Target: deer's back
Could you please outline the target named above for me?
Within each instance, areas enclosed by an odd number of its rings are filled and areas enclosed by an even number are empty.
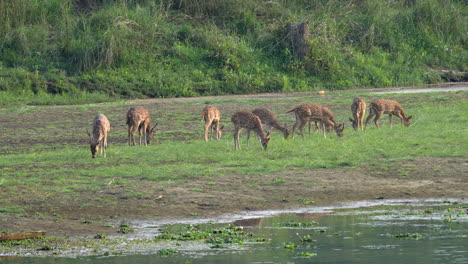
[[[220,112],[216,107],[212,106],[209,106],[205,107],[202,114],[203,120],[220,120]]]
[[[257,108],[252,111],[252,113],[259,117],[263,123],[269,124],[277,122],[277,118],[276,117],[270,110],[263,108]]]
[[[93,137],[95,140],[99,140],[101,138],[106,136],[110,131],[110,123],[107,117],[103,114],[97,114],[93,122]]]
[[[351,111],[354,113],[358,113],[363,112],[366,107],[366,105],[363,99],[359,98],[354,98],[353,103],[351,107]]]
[[[373,101],[371,104],[371,109],[374,109],[372,110],[386,113],[397,112],[402,111],[403,108],[402,107],[398,102],[390,100],[384,99],[380,99]]]
[[[238,126],[249,129],[262,128],[261,122],[260,118],[256,115],[250,112],[246,111],[239,111],[234,114],[231,119],[232,123]]]
[[[131,107],[127,113],[127,125],[135,125],[140,123],[143,122],[149,121],[150,117],[149,111],[142,107]]]

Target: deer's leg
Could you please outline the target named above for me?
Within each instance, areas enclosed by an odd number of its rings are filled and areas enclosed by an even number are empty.
[[[103,148],[103,153],[104,157],[106,157],[106,153],[107,143],[107,136],[104,137]]]
[[[301,120],[301,125],[300,123],[299,129],[303,139],[305,138],[304,135],[304,131],[303,131],[305,126],[308,122],[308,120]]]
[[[389,114],[389,116],[390,128],[392,128],[392,114]]]
[[[204,140],[207,141],[208,141],[208,130],[211,126],[211,122],[207,121],[206,120],[204,127]]]
[[[358,119],[358,130],[360,127],[361,131],[364,130],[364,115],[366,115],[362,112],[361,112]]]
[[[368,117],[367,118],[365,123],[364,130],[366,129],[368,123],[374,116],[374,114],[372,110],[371,110]]]
[[[216,131],[216,140],[219,141],[220,139],[220,124],[219,120],[217,121],[216,122],[216,129],[215,127]]]
[[[132,128],[130,125],[128,128],[128,145],[130,146],[133,139],[133,136],[131,130],[132,132]]]
[[[241,131],[239,127],[238,129],[236,126],[234,133],[234,140],[235,148],[236,150],[240,150],[241,148],[240,149],[239,136]]]
[[[378,129],[379,127],[380,129],[379,124],[378,122],[381,117],[383,113],[379,112],[377,112],[375,116],[374,122]]]

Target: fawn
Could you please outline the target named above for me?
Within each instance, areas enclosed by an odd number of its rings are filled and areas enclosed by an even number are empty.
[[[97,114],[94,119],[92,123],[92,135],[87,131],[89,137],[89,141],[92,158],[95,158],[98,152],[105,157],[106,157],[107,140],[107,136],[110,131],[110,123],[107,117],[103,114]]]
[[[355,131],[359,129],[364,130],[364,120],[366,108],[366,105],[363,99],[359,98],[354,98],[353,102],[351,106],[351,110],[353,118],[349,118]]]
[[[326,138],[325,130],[328,126],[332,126],[338,136],[343,137],[344,123],[340,123],[336,122],[332,113],[329,109],[323,106],[315,104],[302,104],[287,112],[288,113],[294,112],[296,117],[296,121],[294,125],[292,130],[293,138],[295,133],[296,128],[300,128],[299,129],[303,138],[304,138],[304,133],[303,129],[305,125],[311,121],[318,122],[320,127],[321,127],[324,138]]]
[[[144,143],[145,145],[149,144],[154,135],[158,121],[151,129],[151,121],[149,112],[145,108],[137,106],[139,107],[133,107],[128,110],[126,118],[126,123],[128,127],[128,145],[135,145],[134,133],[138,130],[139,136],[139,143],[141,146],[142,133],[144,138]]]
[[[401,119],[401,124],[408,127],[411,123],[412,116],[407,116],[404,112],[402,106],[398,102],[390,100],[383,99],[379,99],[374,101],[370,104],[368,108],[370,109],[369,115],[366,120],[364,129],[366,128],[369,121],[375,116],[374,122],[378,129],[380,127],[378,122],[383,114],[389,114],[389,120],[391,129],[392,127],[392,115],[394,115]]]
[[[241,149],[239,141],[239,136],[241,131],[245,128],[247,131],[247,147],[248,145],[250,133],[250,130],[254,130],[254,131],[259,139],[262,149],[266,150],[268,144],[270,139],[270,133],[264,134],[262,124],[260,118],[254,114],[250,112],[244,111],[239,111],[234,114],[231,119],[235,129],[234,134],[234,142],[236,151]]]
[[[275,128],[282,132],[285,139],[287,139],[289,135],[289,130],[284,126],[282,126],[278,123],[277,118],[270,110],[263,108],[257,108],[252,111],[252,113],[258,116],[263,124],[265,125],[267,133],[271,135],[271,132],[272,128]]]
[[[218,141],[221,139],[224,126],[220,126],[220,117],[221,119],[220,111],[215,107],[210,105],[205,107],[202,113],[202,121],[205,121],[204,130],[204,140],[208,142],[208,132],[209,128],[211,130],[211,134],[210,139],[211,141],[214,131],[216,134],[216,138]]]

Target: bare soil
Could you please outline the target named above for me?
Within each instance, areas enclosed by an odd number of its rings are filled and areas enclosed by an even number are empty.
[[[215,216],[249,210],[288,209],[309,206],[332,205],[341,202],[377,199],[412,198],[465,198],[468,193],[468,158],[433,158],[425,157],[378,166],[374,164],[338,169],[319,169],[295,171],[255,177],[243,175],[231,175],[214,179],[212,184],[207,184],[206,179],[193,179],[189,182],[159,187],[143,183],[139,186],[110,185],[92,194],[86,194],[66,200],[51,193],[26,193],[19,188],[12,189],[0,186],[1,197],[9,197],[8,205],[27,206],[33,210],[23,213],[0,213],[0,231],[46,231],[47,235],[62,236],[91,236],[101,233],[117,234],[119,223],[149,219],[164,220]],[[201,120],[201,111],[205,103],[225,100],[220,110],[228,116],[239,109],[250,109],[252,105],[236,103],[238,99],[261,99],[278,100],[278,112],[284,113],[291,107],[317,96],[310,94],[269,94],[265,95],[143,100],[131,101],[126,104],[109,104],[82,106],[24,107],[20,109],[0,109],[0,156],[14,153],[58,148],[62,145],[87,145],[87,137],[84,130],[97,112],[104,111],[111,121],[113,127],[109,141],[115,144],[126,144],[125,114],[128,108],[135,105],[143,105],[160,120],[160,140],[181,140],[197,137],[202,141],[202,124],[193,120]],[[144,189],[153,196],[130,197],[126,195],[128,188]],[[349,105],[336,105],[332,108],[339,113],[348,111]],[[179,118],[175,128],[168,129],[171,118]],[[281,183],[271,184],[281,178]]]

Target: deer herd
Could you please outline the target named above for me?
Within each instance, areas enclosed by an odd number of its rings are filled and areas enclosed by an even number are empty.
[[[248,146],[250,135],[250,131],[253,130],[260,143],[261,147],[266,150],[268,144],[270,140],[271,129],[275,128],[281,132],[286,140],[290,134],[288,128],[278,123],[277,117],[269,110],[264,108],[258,108],[251,111],[238,111],[232,115],[231,120],[234,126],[234,143],[236,151],[241,149],[239,139],[241,131],[245,129],[247,133],[247,146]],[[379,120],[384,113],[389,115],[390,128],[392,126],[392,115],[400,118],[402,126],[410,126],[411,116],[407,116],[404,112],[402,107],[398,102],[384,99],[379,99],[370,103],[368,107],[362,98],[355,98],[351,106],[352,118],[349,118],[355,130],[365,130],[369,121],[374,117],[374,122],[377,128],[379,128]],[[345,124],[336,121],[331,111],[327,107],[316,104],[302,104],[286,112],[287,113],[294,113],[296,119],[291,132],[293,140],[294,138],[296,129],[299,129],[301,135],[304,139],[304,129],[305,125],[309,124],[309,134],[312,121],[317,129],[321,130],[324,138],[326,138],[326,132],[336,131],[337,136],[342,137]],[[153,137],[156,130],[157,122],[151,128],[151,120],[149,111],[142,107],[137,106],[129,109],[126,116],[126,124],[128,128],[128,145],[135,145],[134,133],[138,130],[139,138],[139,145],[141,145],[143,136],[143,144],[148,145]],[[105,157],[107,145],[107,136],[110,131],[110,122],[104,114],[97,114],[92,123],[92,134],[88,132],[92,157],[95,158],[98,152]],[[218,142],[221,138],[224,127],[220,124],[221,120],[221,113],[215,106],[209,105],[202,110],[202,119],[205,123],[204,128],[204,140],[209,141],[208,134],[211,133],[210,140],[214,136]],[[369,108],[369,114],[364,124],[365,112]]]

